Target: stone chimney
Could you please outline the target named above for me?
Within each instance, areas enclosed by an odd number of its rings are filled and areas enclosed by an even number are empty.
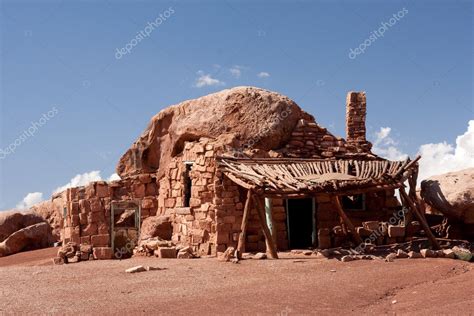
[[[366,97],[365,92],[354,92],[352,91],[347,94],[346,103],[346,139],[348,144],[353,145],[362,151],[370,151],[372,144],[366,140]]]

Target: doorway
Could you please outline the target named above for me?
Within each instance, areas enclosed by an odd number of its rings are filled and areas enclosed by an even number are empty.
[[[140,201],[130,200],[132,201],[116,201],[112,202],[111,211],[111,242],[114,253],[114,258],[119,259],[123,259],[131,257],[133,253],[133,250],[138,243],[141,222],[140,224],[141,205]]]
[[[314,198],[305,198],[301,199],[286,199],[287,219],[287,230],[290,249],[304,249],[316,246],[317,239],[316,236],[316,222],[315,211],[316,207]]]

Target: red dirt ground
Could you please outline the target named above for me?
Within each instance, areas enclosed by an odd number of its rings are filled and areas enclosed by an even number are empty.
[[[122,261],[94,261],[58,266],[51,265],[49,257],[53,257],[57,249],[52,248],[0,258],[0,313],[65,314],[150,314],[259,314],[283,315],[316,314],[400,314],[437,315],[441,314],[472,315],[474,308],[474,264],[461,261],[446,259],[401,259],[389,264],[380,260],[343,262],[335,260],[305,258],[300,260],[285,254],[281,260],[245,260],[238,264],[224,263],[211,258],[188,260],[145,258],[135,258]],[[123,270],[137,265],[148,265],[166,269],[136,274],[126,274]]]

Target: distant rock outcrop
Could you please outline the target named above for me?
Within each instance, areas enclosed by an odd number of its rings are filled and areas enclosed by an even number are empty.
[[[474,168],[444,174],[431,177],[421,182],[421,196],[428,205],[442,213],[447,217],[454,220],[460,221],[467,224],[474,224]]]
[[[436,213],[441,213],[447,218],[446,226],[448,238],[461,238],[474,240],[474,168],[462,170],[432,177],[426,180],[422,181],[420,194],[427,207]]]
[[[0,257],[5,256],[11,255],[22,251],[38,249],[44,248],[50,246],[53,241],[53,238],[51,233],[51,229],[48,223],[44,222],[41,222],[36,224],[28,226],[17,231],[11,234],[10,236],[0,243]]]
[[[6,239],[12,234],[17,231],[23,228],[39,223],[44,222],[44,219],[39,215],[28,212],[23,212],[12,210],[13,211],[0,212],[0,243]]]
[[[53,201],[44,201],[34,205],[30,209],[31,212],[40,216],[46,221],[50,224],[52,231],[53,237],[54,235],[55,240],[60,240],[60,234],[63,223],[62,224],[63,220],[61,214],[61,210],[59,205],[54,203],[54,199]]]
[[[254,147],[268,151],[280,148],[289,140],[292,132],[300,119],[314,122],[314,118],[309,114],[305,112],[293,101],[287,97],[277,93],[253,87],[236,87],[205,96],[197,99],[186,101],[163,110],[153,117],[147,128],[139,138],[123,156],[117,166],[117,173],[123,178],[132,174],[157,172],[160,176],[167,165],[173,157],[180,153],[183,149],[185,141],[197,140],[202,137],[220,139],[222,144],[240,147],[251,142]]]

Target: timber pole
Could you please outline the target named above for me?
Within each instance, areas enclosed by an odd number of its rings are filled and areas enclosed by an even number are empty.
[[[425,219],[419,212],[415,203],[407,194],[404,189],[400,189],[400,192],[403,197],[403,198],[407,203],[409,208],[413,214],[417,217],[421,224],[430,241],[431,244],[435,250],[440,249],[440,247],[435,237],[431,231],[431,229]]]
[[[354,225],[352,223],[345,213],[342,207],[338,196],[332,196],[332,199],[339,215],[342,219],[345,224],[350,231],[355,240],[358,244],[363,244],[363,240],[357,232]]]
[[[275,244],[273,241],[272,236],[266,222],[266,220],[263,207],[261,201],[260,201],[258,196],[253,195],[252,197],[255,203],[257,211],[262,228],[265,237],[267,252],[269,253],[270,257],[274,259],[278,259],[278,257]]]
[[[238,244],[237,249],[237,258],[240,259],[242,254],[245,250],[246,234],[249,216],[252,197],[252,191],[249,189],[247,193],[247,196],[244,209],[243,217],[241,225],[241,232],[239,236]]]

